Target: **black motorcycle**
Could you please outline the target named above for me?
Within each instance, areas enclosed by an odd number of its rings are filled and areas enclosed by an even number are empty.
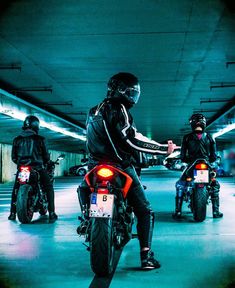
[[[30,223],[33,217],[34,212],[39,212],[41,216],[46,214],[48,209],[48,203],[46,193],[43,192],[43,187],[40,187],[40,183],[39,178],[40,177],[39,172],[35,169],[30,165],[20,165],[17,172],[18,188],[16,192],[17,194],[16,210],[19,221],[24,224]],[[48,161],[46,169],[50,178],[50,181],[54,182],[54,177],[55,165],[58,165],[60,160],[64,159],[64,155],[62,154],[54,161]]]
[[[209,162],[204,159],[197,159],[194,163],[187,167],[184,173],[186,178],[187,185],[186,185],[183,197],[184,201],[188,203],[191,210],[193,214],[194,220],[197,222],[201,222],[205,220],[208,201],[210,194],[210,187],[213,181],[217,181],[215,180],[216,174]]]
[[[132,238],[132,227],[134,220],[134,215],[132,209],[128,204],[127,199],[127,195],[130,187],[133,181],[131,177],[119,168],[109,165],[98,165],[85,175],[85,179],[91,191],[90,198],[90,203],[89,207],[83,207],[83,214],[86,220],[81,220],[83,221],[77,230],[78,234],[82,234],[85,235],[86,242],[89,242],[88,250],[90,251],[90,259],[91,267],[94,273],[99,276],[105,276],[111,274],[114,268],[114,255],[116,250],[123,248],[126,243]]]

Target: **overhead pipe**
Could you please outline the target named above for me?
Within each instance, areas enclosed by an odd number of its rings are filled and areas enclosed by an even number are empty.
[[[11,90],[12,93],[25,92],[48,92],[52,93],[53,91],[52,87],[50,86],[47,87],[47,86],[43,87],[29,87],[19,88]]]
[[[223,88],[230,88],[235,87],[235,82],[211,82],[210,88],[210,92],[212,89]]]
[[[235,63],[235,61],[228,61],[230,62],[226,62],[226,67],[227,69],[230,65],[234,65]]]
[[[51,103],[39,102],[33,103],[36,105],[40,105],[41,107],[54,106],[73,106],[72,101],[68,101],[70,102],[65,102]],[[68,114],[70,113],[65,113]]]
[[[209,99],[200,100],[200,104],[207,103],[219,103],[222,102],[220,103],[225,102],[229,102],[232,100],[230,99],[213,99],[213,100],[209,98]]]
[[[22,69],[20,65],[14,64],[10,64],[8,65],[4,64],[0,64],[0,70],[19,70],[21,72]]]
[[[224,105],[220,111],[219,111],[208,121],[207,128],[208,128],[216,121],[217,121],[223,117],[227,114],[231,112],[231,111],[235,109],[235,96],[233,96],[233,98],[228,101],[228,103]]]

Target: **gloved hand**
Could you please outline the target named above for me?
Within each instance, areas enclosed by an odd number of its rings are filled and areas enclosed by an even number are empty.
[[[167,153],[170,154],[173,152],[174,152],[174,151],[176,148],[176,144],[174,144],[172,140],[168,140],[168,149]]]
[[[54,169],[55,165],[53,161],[51,160],[49,160],[46,165],[47,170],[49,170]]]

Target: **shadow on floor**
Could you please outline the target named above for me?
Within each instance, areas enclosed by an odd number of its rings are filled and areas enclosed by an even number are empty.
[[[161,211],[163,212],[158,212],[154,213],[155,215],[155,221],[158,222],[177,223],[187,223],[191,224],[192,223],[196,223],[193,218],[193,217],[192,213],[188,212],[184,212],[181,218],[179,219],[173,219],[172,215],[173,213],[174,212],[169,212]]]
[[[101,277],[95,276],[92,281],[89,287],[90,288],[108,288],[110,285],[114,274],[120,258],[122,251],[123,250],[120,250],[116,251],[114,262],[114,269],[112,273],[109,276],[105,277]]]

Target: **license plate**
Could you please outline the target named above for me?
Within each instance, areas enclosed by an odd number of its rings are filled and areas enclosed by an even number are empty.
[[[209,170],[194,170],[194,182],[197,183],[208,183],[209,181]]]
[[[97,217],[102,218],[112,218],[113,214],[114,195],[110,194],[101,194],[93,193],[91,194],[90,207],[89,216],[97,218]]]
[[[18,178],[20,182],[27,182],[28,181],[30,176],[30,172],[26,171],[21,171],[20,173],[19,171]]]

